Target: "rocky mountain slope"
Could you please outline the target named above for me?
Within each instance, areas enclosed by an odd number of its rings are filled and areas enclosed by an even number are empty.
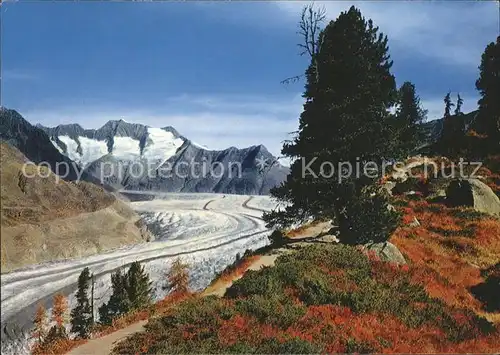
[[[28,160],[19,150],[5,142],[0,142],[1,162],[0,170],[1,186],[1,269],[2,273],[25,266],[42,262],[89,255],[125,245],[146,241],[152,237],[144,227],[141,218],[123,202],[100,187],[88,182],[68,182],[60,179],[47,168],[33,165],[28,166],[23,170],[24,163]]]
[[[173,127],[155,128],[120,120],[108,122],[99,129],[85,129],[77,124],[62,125],[52,128],[36,126],[46,132],[52,143],[59,151],[79,164],[88,174],[117,189],[171,192],[208,192],[246,194],[268,194],[270,189],[283,181],[288,173],[288,168],[280,165],[274,156],[262,145],[254,146],[245,149],[229,148],[221,151],[209,150],[197,145],[181,135]]]
[[[47,162],[53,171],[56,171],[56,163],[66,163],[59,166],[61,175],[67,175],[67,180],[76,180],[81,169],[66,156],[62,154],[52,145],[48,136],[41,130],[33,126],[27,121],[16,111],[0,107],[0,139],[15,147],[31,161],[37,164],[43,162]],[[69,167],[69,171],[66,171],[65,165]]]

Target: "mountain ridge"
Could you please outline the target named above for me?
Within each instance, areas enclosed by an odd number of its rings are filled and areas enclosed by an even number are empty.
[[[58,157],[52,160],[74,163],[81,172],[100,184],[116,190],[138,190],[168,192],[205,192],[264,195],[287,178],[289,168],[281,165],[262,143],[243,148],[231,147],[221,150],[208,149],[191,141],[171,126],[156,128],[138,123],[132,123],[122,120],[110,120],[98,129],[85,129],[79,123],[61,124],[55,127],[48,127],[40,124],[32,125],[14,110],[6,110],[13,113],[28,130],[32,131],[34,143],[40,144],[53,155]],[[14,137],[13,142],[15,146],[19,146],[16,130],[6,127],[0,138],[6,139]],[[175,171],[174,175],[169,177],[159,176],[159,172],[165,170]],[[132,169],[143,169],[147,174],[137,176]],[[208,166],[208,174],[199,174],[200,167]],[[38,142],[37,135],[41,137],[42,142]],[[104,174],[107,168],[112,173]],[[20,149],[30,159],[29,155]]]

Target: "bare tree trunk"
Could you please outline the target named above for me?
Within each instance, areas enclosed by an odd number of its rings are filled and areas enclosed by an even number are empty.
[[[315,79],[317,83],[319,79],[319,69],[316,57],[321,48],[321,31],[320,24],[326,19],[326,11],[324,7],[323,8],[315,9],[313,3],[304,7],[301,14],[301,18],[299,22],[299,29],[298,33],[303,39],[303,43],[299,43],[298,45],[301,49],[300,56],[306,54],[310,57],[314,64],[315,70]],[[280,83],[287,84],[296,82],[304,76],[304,74],[285,79]]]
[[[94,283],[95,285],[94,278],[94,274],[92,274],[91,279],[91,315],[92,313],[91,319],[91,323],[93,327],[95,323],[94,308]]]

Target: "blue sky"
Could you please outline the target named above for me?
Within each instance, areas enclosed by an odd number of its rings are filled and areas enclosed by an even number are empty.
[[[301,108],[303,83],[285,86],[279,83],[284,78],[302,73],[307,65],[307,58],[298,56],[297,22],[303,3],[294,1],[268,2],[148,2],[144,3],[108,2],[25,2],[21,1],[2,4],[2,105],[17,110],[31,122],[54,126],[61,123],[76,122],[87,128],[97,128],[110,119],[123,119],[155,126],[172,125],[188,138],[214,149],[232,146],[242,147],[262,143],[274,154],[279,154],[281,142],[289,137],[288,133],[296,129]],[[460,92],[465,99],[465,111],[476,108],[477,94],[474,87],[482,50],[499,35],[498,5],[493,2],[430,1],[424,2],[367,1],[363,2],[332,1],[316,4],[325,7],[329,18],[333,19],[352,4],[357,5],[365,16],[371,18],[389,38],[390,52],[394,61],[393,71],[399,84],[406,80],[414,82],[431,119],[439,117],[442,112],[442,99],[447,91]]]

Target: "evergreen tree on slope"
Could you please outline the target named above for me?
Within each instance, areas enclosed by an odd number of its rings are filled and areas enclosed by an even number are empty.
[[[152,283],[149,279],[149,275],[145,271],[143,266],[141,266],[139,262],[135,262],[131,264],[131,265],[127,273],[126,278],[126,289],[128,298],[130,305],[130,309],[133,310],[149,305],[152,301]]]
[[[88,296],[89,284],[91,278],[89,269],[85,268],[81,273],[78,279],[78,290],[76,294],[77,306],[71,310],[71,332],[76,333],[82,338],[88,338],[90,334],[92,326],[92,310]]]
[[[422,107],[414,85],[410,82],[405,82],[398,91],[398,105],[395,116],[395,127],[397,153],[399,153],[400,157],[405,158],[413,152],[423,140],[422,124],[426,117],[427,113]]]
[[[272,190],[272,195],[288,205],[285,211],[275,211],[265,215],[265,219],[269,226],[284,226],[311,216],[338,215],[339,202],[337,193],[338,183],[336,175],[330,177],[332,166],[336,171],[339,162],[350,162],[354,167],[357,161],[373,161],[378,162],[395,154],[392,150],[389,108],[394,105],[396,97],[395,79],[390,72],[392,62],[388,53],[387,39],[370,20],[366,21],[356,7],[352,7],[346,12],[341,13],[335,21],[331,21],[320,34],[320,44],[319,49],[306,72],[306,84],[303,96],[306,100],[299,122],[299,131],[294,140],[285,144],[282,150],[284,156],[294,159],[290,174],[282,185]],[[323,162],[331,162],[326,164],[320,169]]]
[[[443,154],[450,157],[456,157],[464,147],[465,129],[465,124],[461,110],[463,103],[462,99],[459,94],[454,116],[451,114],[452,108],[456,105],[451,102],[450,92],[448,92],[444,99],[445,107],[445,111],[443,119],[443,128],[439,139],[437,145],[439,153]]]
[[[130,310],[130,303],[128,298],[126,284],[127,286],[126,275],[122,274],[121,270],[117,270],[116,272],[111,275],[112,290],[112,294],[108,302],[103,304],[98,310],[99,314],[99,319],[100,323],[105,324],[111,324],[113,319],[126,313]]]

